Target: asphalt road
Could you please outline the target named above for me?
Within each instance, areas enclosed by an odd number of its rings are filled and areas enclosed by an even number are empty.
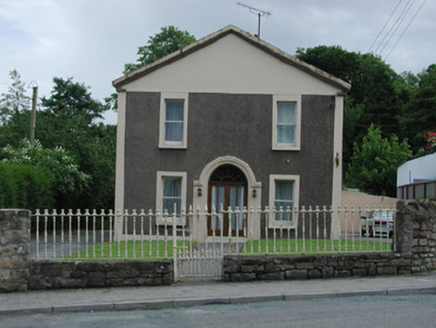
[[[436,295],[411,295],[409,296],[369,296],[317,299],[305,301],[286,301],[237,305],[214,305],[198,307],[173,309],[120,312],[77,313],[0,316],[0,324],[1,328],[18,327],[61,327],[65,328],[80,327],[110,328],[115,327],[206,327],[210,328],[219,327],[236,327],[240,328],[269,327],[317,327],[330,328],[353,327],[393,327],[397,328],[408,327],[436,327]]]
[[[31,234],[30,251],[30,259],[49,259],[67,257],[70,253],[74,253],[86,248],[92,246],[101,242],[102,238],[101,231],[96,231],[94,235],[92,231],[87,234],[82,231],[78,234],[75,230],[71,235],[71,240],[68,233],[65,233],[63,237],[58,231],[55,236],[55,242],[53,242],[54,238],[52,233],[49,233],[46,237],[42,232],[39,236],[38,244],[36,241],[36,234]],[[109,242],[109,231],[103,231],[103,242]]]

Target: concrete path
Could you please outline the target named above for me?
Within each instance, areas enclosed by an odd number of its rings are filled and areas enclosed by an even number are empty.
[[[260,302],[283,300],[301,300],[317,298],[329,298],[362,295],[393,295],[430,293],[436,295],[436,271],[429,274],[422,275],[387,277],[328,279],[297,281],[266,281],[242,283],[225,283],[220,281],[204,280],[183,281],[171,286],[157,287],[141,287],[56,290],[48,291],[31,291],[18,293],[0,294],[0,314],[37,313],[91,311],[132,310],[139,309],[156,309],[194,306],[212,304],[230,304]]]

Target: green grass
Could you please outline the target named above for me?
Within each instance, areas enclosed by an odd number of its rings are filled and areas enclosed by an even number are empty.
[[[70,256],[66,256],[61,260],[66,261],[80,261],[127,260],[134,260],[155,261],[173,257],[173,244],[172,240],[164,241],[155,241],[157,240],[149,241],[146,240],[142,241],[127,241],[127,249],[126,246],[126,241],[101,243],[97,244],[93,247],[89,247],[86,249],[74,253]],[[181,248],[184,247],[189,247],[189,241],[177,241],[177,246]]]
[[[353,240],[309,239],[284,239],[264,239],[251,241],[247,241],[242,249],[241,253],[248,256],[256,256],[268,254],[293,255],[298,255],[302,254],[309,255],[349,253],[380,252],[390,252],[392,244],[385,241],[358,239]],[[96,244],[95,246],[73,253],[71,257],[67,256],[61,259],[63,261],[114,261],[130,260],[153,261],[160,260],[173,257],[173,243],[171,240],[165,241],[149,241],[146,240],[142,241],[126,241]],[[181,249],[190,247],[190,241],[177,241],[177,246]]]
[[[308,255],[323,254],[353,253],[372,252],[390,252],[392,244],[382,241],[364,240],[357,239],[353,240],[309,239],[267,239],[261,239],[259,244],[259,240],[247,241],[242,252],[249,256],[251,255],[278,254],[304,254]]]

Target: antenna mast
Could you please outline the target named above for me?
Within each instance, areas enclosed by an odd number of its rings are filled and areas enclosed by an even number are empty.
[[[266,16],[270,16],[271,14],[271,13],[266,11],[255,8],[239,2],[237,2],[237,6],[238,5],[248,8],[250,12],[257,15],[258,17],[258,34],[256,35],[258,39],[260,39],[261,23],[261,17]]]

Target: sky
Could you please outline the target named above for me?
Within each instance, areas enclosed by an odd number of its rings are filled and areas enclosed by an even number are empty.
[[[271,13],[261,19],[261,39],[294,56],[298,48],[309,48],[321,45],[337,45],[348,51],[366,53],[370,51],[378,55],[398,73],[409,71],[416,74],[436,62],[436,1],[432,0],[116,0],[0,0],[0,94],[6,92],[11,82],[9,74],[13,69],[17,70],[26,84],[37,82],[39,96],[49,97],[53,86],[53,77],[70,78],[89,87],[93,97],[101,101],[115,91],[111,82],[122,75],[124,64],[136,61],[138,47],[146,44],[149,38],[159,32],[162,27],[172,25],[189,32],[199,39],[231,24],[251,33],[257,34],[258,17],[247,8],[237,4],[237,2]],[[116,124],[116,113],[110,112],[105,115],[105,123]]]

